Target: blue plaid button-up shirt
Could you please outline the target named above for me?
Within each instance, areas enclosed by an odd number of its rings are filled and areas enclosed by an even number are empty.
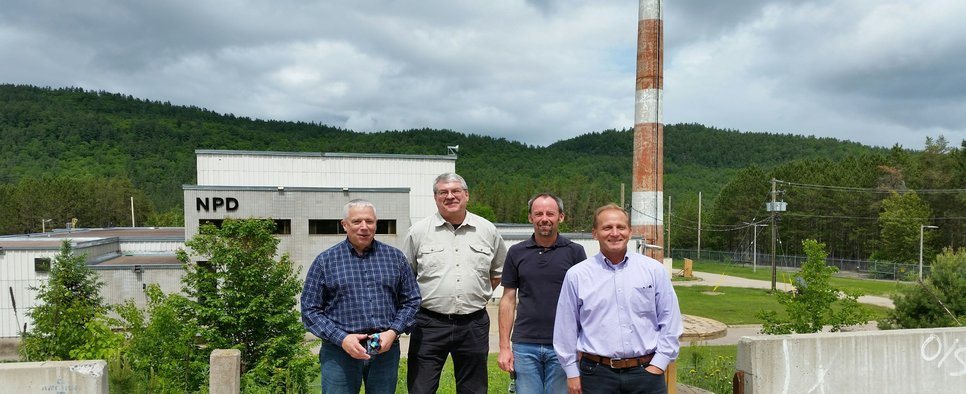
[[[301,297],[301,311],[303,323],[308,330],[318,337],[339,346],[349,333],[373,333],[393,329],[399,333],[406,332],[414,325],[421,298],[411,267],[401,251],[389,245],[375,240],[361,257],[357,254],[348,240],[344,240],[318,255],[309,269]]]

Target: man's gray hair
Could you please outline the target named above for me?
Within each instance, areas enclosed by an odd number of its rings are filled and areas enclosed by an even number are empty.
[[[556,203],[558,207],[558,214],[564,214],[564,207],[562,199],[550,193],[541,193],[531,198],[528,202],[528,213],[532,213],[532,205],[536,199],[544,197],[548,197],[553,199]]]
[[[363,199],[354,199],[345,204],[344,209],[344,213],[343,218],[347,220],[349,216],[349,212],[351,208],[360,207],[365,207],[373,209],[373,214],[377,216],[376,213],[376,209],[374,205],[370,201]]]
[[[433,184],[433,189],[434,195],[437,191],[437,183],[448,183],[456,181],[460,182],[460,184],[463,190],[468,190],[468,188],[465,179],[459,175],[455,173],[444,173],[438,176],[437,176]]]

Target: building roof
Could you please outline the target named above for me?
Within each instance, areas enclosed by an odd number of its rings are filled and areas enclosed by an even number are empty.
[[[113,227],[115,228],[75,229],[70,231],[59,229],[45,233],[0,236],[0,248],[9,250],[26,249],[58,249],[64,239],[70,239],[80,246],[84,243],[96,243],[113,238],[122,241],[132,242],[145,241],[162,241],[185,242],[184,229],[180,227]]]
[[[359,153],[333,152],[291,152],[269,151],[226,150],[195,149],[196,155],[206,154],[213,155],[235,155],[258,156],[281,156],[304,157],[326,157],[349,158],[374,158],[397,159],[441,160],[448,160],[455,161],[458,155],[428,155],[406,154]]]

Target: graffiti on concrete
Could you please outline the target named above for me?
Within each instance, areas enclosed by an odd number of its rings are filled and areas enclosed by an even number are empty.
[[[954,363],[954,361],[949,360],[951,355],[963,367],[957,372],[950,372],[949,376],[957,377],[966,375],[966,347],[959,346],[959,339],[954,339],[951,344],[944,344],[942,339],[932,333],[921,343],[920,354],[924,361],[935,364],[936,368],[942,368],[947,362]]]

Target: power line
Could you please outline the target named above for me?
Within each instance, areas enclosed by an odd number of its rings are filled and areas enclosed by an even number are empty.
[[[866,188],[841,186],[823,185],[799,183],[777,180],[777,183],[790,186],[804,188],[834,191],[850,191],[867,192],[887,194],[895,192],[914,192],[918,194],[947,194],[966,193],[966,189],[922,189],[916,190],[912,189],[898,190],[886,190],[879,188]]]
[[[782,216],[803,217],[823,218],[842,219],[856,219],[873,220],[896,221],[919,220],[966,220],[966,217],[919,217],[897,218],[887,218],[864,216],[829,215],[819,215],[803,214],[786,212]]]

